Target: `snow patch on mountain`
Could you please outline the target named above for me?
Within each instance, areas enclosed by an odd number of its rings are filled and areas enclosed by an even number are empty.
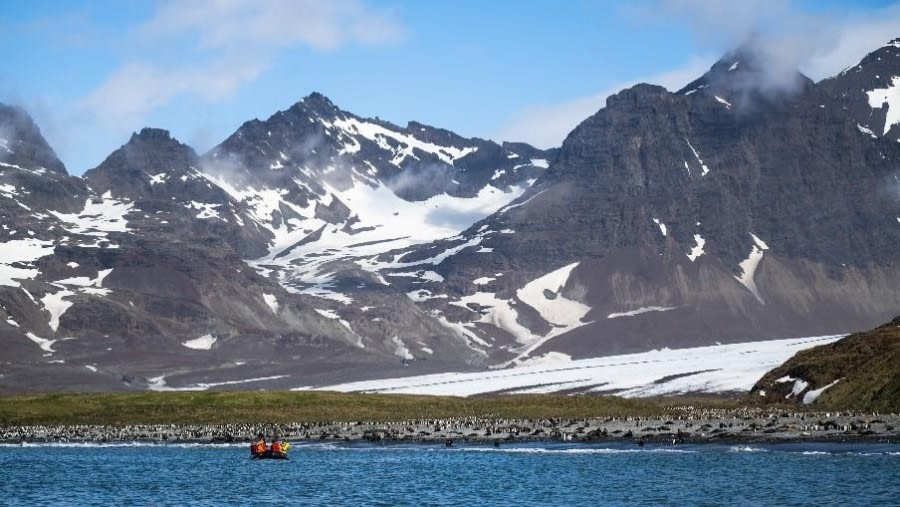
[[[874,109],[879,109],[887,107],[887,115],[882,135],[886,135],[891,128],[895,125],[900,124],[900,76],[894,76],[891,81],[891,85],[885,88],[876,89],[866,92],[868,98],[869,106]]]
[[[838,379],[818,389],[808,391],[804,395],[802,402],[807,405],[815,402],[819,397],[823,393],[827,390],[835,385],[843,379]]]
[[[31,332],[27,332],[26,335],[29,339],[38,345],[41,349],[49,354],[56,352],[52,347],[58,340],[45,339],[37,336]]]
[[[452,165],[454,161],[478,150],[474,147],[459,148],[451,146],[442,146],[419,140],[413,136],[395,131],[375,123],[348,117],[335,119],[333,124],[323,119],[319,120],[327,127],[335,126],[341,130],[349,136],[353,144],[344,148],[344,153],[352,153],[359,150],[359,143],[354,139],[357,135],[374,142],[381,148],[394,154],[391,163],[398,166],[408,157],[419,159],[415,154],[415,149],[435,155],[442,161]]]
[[[101,296],[107,295],[112,291],[101,288],[103,281],[112,271],[112,269],[108,269],[99,271],[97,277],[92,279],[85,277],[75,277],[54,281],[53,285],[64,285],[68,287],[80,287],[79,292],[92,295]]]
[[[542,318],[553,326],[555,330],[564,332],[583,325],[582,318],[590,311],[590,307],[577,301],[566,298],[560,293],[567,283],[572,272],[580,263],[576,262],[560,268],[530,282],[516,292],[517,297],[523,302],[538,311]],[[561,334],[552,332],[550,334]]]
[[[634,310],[622,312],[611,313],[607,315],[607,319],[612,319],[624,317],[631,317],[640,315],[645,313],[654,312],[663,312],[675,309],[676,307],[647,306],[649,307],[642,307]]]
[[[404,342],[396,335],[392,337],[391,341],[395,348],[394,353],[402,359],[409,360],[413,360],[414,358],[410,351]]]
[[[279,307],[279,304],[275,295],[269,294],[263,294],[263,298],[268,307],[272,310],[272,313],[277,315]]]
[[[689,147],[697,161],[700,165],[702,170],[701,176],[705,176],[709,171],[708,167],[705,165],[698,152],[692,145],[689,140],[685,139]],[[686,168],[688,163],[685,162]]]
[[[692,247],[691,252],[686,256],[693,262],[704,254],[705,239],[699,234],[694,234],[695,246]]]
[[[757,268],[763,257],[765,251],[769,249],[768,245],[754,234],[750,232],[753,242],[750,253],[746,259],[738,265],[741,270],[741,274],[735,277],[738,281],[748,289],[761,304],[765,303],[759,292],[756,284],[754,278]]]
[[[74,304],[64,298],[75,295],[75,292],[65,289],[53,293],[49,293],[42,297],[40,301],[46,311],[50,314],[48,325],[55,333],[58,329],[60,317]]]
[[[196,350],[210,350],[217,340],[218,339],[210,334],[208,334],[197,338],[183,342],[182,345],[185,347]]]
[[[44,241],[32,238],[13,240],[0,243],[0,286],[19,287],[21,279],[33,279],[39,274],[38,270],[32,267],[32,263],[38,259],[53,254],[56,249],[51,241]]]
[[[653,218],[653,222],[659,227],[661,233],[664,237],[667,236],[667,228],[666,224],[661,222],[659,219]]]
[[[133,203],[117,200],[112,197],[111,192],[107,192],[100,198],[88,198],[83,209],[80,213],[65,214],[52,210],[48,211],[64,223],[63,228],[70,233],[98,237],[107,237],[109,232],[130,232],[125,216],[133,210]]]

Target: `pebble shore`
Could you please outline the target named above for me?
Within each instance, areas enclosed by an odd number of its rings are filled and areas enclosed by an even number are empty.
[[[248,442],[259,432],[270,438],[274,435],[293,441],[458,442],[480,443],[520,441],[604,442],[613,441],[684,443],[722,442],[862,441],[900,442],[900,415],[871,413],[762,411],[757,409],[733,410],[694,410],[688,406],[674,411],[680,414],[666,417],[637,417],[514,419],[472,417],[384,422],[330,422],[271,424],[137,425],[119,426],[84,425],[68,426],[20,426],[0,427],[0,443],[115,443],[136,442],[159,443],[227,443]]]

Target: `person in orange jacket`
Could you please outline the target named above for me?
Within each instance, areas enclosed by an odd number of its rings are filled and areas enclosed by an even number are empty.
[[[266,451],[266,443],[264,438],[262,434],[258,434],[257,439],[252,442],[250,448],[252,457],[261,457]]]

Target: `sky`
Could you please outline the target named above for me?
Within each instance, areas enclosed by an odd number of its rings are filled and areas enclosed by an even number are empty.
[[[543,148],[558,146],[572,128],[604,106],[606,96],[639,82],[657,83],[674,91],[700,75],[723,54],[750,38],[767,41],[783,62],[818,81],[856,63],[864,55],[900,35],[900,1],[858,0],[640,0],[619,2],[599,0],[392,1],[388,0],[151,0],[79,2],[32,0],[6,3],[0,16],[0,45],[5,48],[0,72],[0,102],[21,106],[31,114],[70,172],[77,175],[95,166],[144,126],[164,128],[201,153],[221,142],[246,121],[286,109],[313,91],[323,93],[341,108],[364,117],[378,117],[402,125],[412,120],[455,131],[462,136],[528,142]]]

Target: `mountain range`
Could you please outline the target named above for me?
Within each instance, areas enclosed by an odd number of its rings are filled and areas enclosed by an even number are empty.
[[[507,367],[548,359],[581,359],[633,352],[853,332],[891,319],[900,307],[900,42],[898,38],[832,78],[815,83],[798,72],[774,76],[768,60],[749,45],[728,53],[705,74],[675,93],[644,83],[610,96],[605,107],[576,127],[558,149],[542,150],[523,143],[496,143],[413,122],[404,127],[344,111],[316,92],[265,120],[251,120],[207,153],[199,154],[161,129],[144,128],[82,177],[70,176],[25,110],[0,105],[0,371],[0,391],[298,387],[431,372]]]

